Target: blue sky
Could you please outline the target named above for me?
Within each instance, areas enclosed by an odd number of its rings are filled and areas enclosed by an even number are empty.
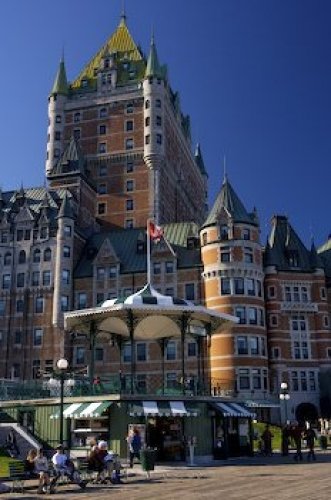
[[[275,213],[288,215],[291,222],[305,243],[309,245],[312,232],[317,245],[324,242],[331,230],[331,222],[328,208],[331,174],[331,1],[322,0],[125,0],[128,26],[136,42],[147,52],[153,24],[160,61],[168,64],[171,86],[180,92],[183,111],[191,115],[193,142],[200,141],[209,177],[210,205],[214,200],[222,182],[224,154],[226,158],[228,177],[248,210],[256,206],[261,220],[262,238],[264,242],[270,217]],[[1,3],[0,22],[0,107],[1,111],[0,130],[1,167],[0,184],[4,190],[43,184],[47,123],[47,99],[64,45],[68,78],[73,79],[88,60],[100,47],[117,26],[122,4],[121,0],[11,0]]]

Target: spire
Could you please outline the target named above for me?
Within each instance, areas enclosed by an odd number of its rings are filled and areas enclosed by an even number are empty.
[[[125,0],[122,0],[122,9],[121,13],[119,26],[125,26],[126,24],[126,17],[127,19],[125,5]]]
[[[58,219],[63,218],[69,218],[74,219],[74,216],[70,201],[67,194],[67,191],[65,191],[64,197],[62,201],[60,209],[57,217]]]
[[[161,66],[160,66],[157,54],[154,38],[154,34],[152,31],[150,50],[148,58],[147,65],[145,73],[145,78],[151,77],[155,77],[162,78],[163,74]]]
[[[204,162],[201,151],[200,145],[201,144],[197,143],[194,155],[195,159],[195,163],[196,163],[202,175],[204,175],[208,177],[208,175],[205,168]]]
[[[68,95],[68,84],[66,74],[64,59],[63,54],[62,56],[57,73],[55,79],[51,93],[51,95],[59,94],[64,95]]]

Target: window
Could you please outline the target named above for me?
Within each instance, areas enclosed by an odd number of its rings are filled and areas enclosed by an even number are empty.
[[[126,113],[128,114],[132,114],[134,111],[134,107],[132,103],[128,103],[126,106]]]
[[[276,296],[275,291],[275,287],[273,286],[269,286],[268,289],[268,298],[274,298]]]
[[[125,219],[125,228],[128,229],[132,229],[134,226],[134,220],[132,219]]]
[[[24,287],[25,279],[25,274],[23,273],[18,273],[16,279],[17,282],[16,285],[19,289],[19,287]]]
[[[248,389],[250,389],[250,382],[249,369],[239,369],[239,389],[243,390]]]
[[[14,342],[16,345],[20,345],[22,342],[22,332],[20,330],[16,330],[14,336]]]
[[[64,234],[66,237],[70,237],[72,235],[72,231],[71,226],[65,225],[64,228]]]
[[[35,328],[33,332],[33,345],[36,346],[41,346],[42,344],[43,334],[43,330],[38,328]]]
[[[75,364],[79,365],[80,364],[84,364],[85,362],[85,348],[83,347],[76,347],[75,352]]]
[[[44,309],[44,301],[43,297],[36,297],[35,300],[35,313],[43,313]]]
[[[208,235],[206,232],[202,234],[202,241],[203,245],[206,245],[208,241]]]
[[[126,138],[125,145],[125,149],[128,150],[132,150],[134,147],[134,142],[132,138],[128,138],[127,140]]]
[[[18,263],[20,264],[24,264],[26,261],[26,254],[24,250],[22,250],[19,252]]]
[[[0,316],[4,316],[5,314],[6,307],[6,303],[5,300],[0,300]]]
[[[98,203],[98,215],[104,215],[106,212],[106,203],[104,202],[100,202],[102,203]]]
[[[29,241],[31,237],[31,230],[25,230],[24,235],[24,239],[25,241]]]
[[[99,143],[98,148],[98,152],[101,154],[103,154],[107,152],[107,148],[106,143]]]
[[[261,370],[259,369],[252,369],[252,376],[253,390],[257,390],[261,389]]]
[[[314,371],[310,371],[308,372],[309,378],[309,390],[312,391],[316,391],[316,386],[315,373]]]
[[[37,360],[33,360],[32,365],[32,378],[35,379],[39,378],[40,376],[40,369],[41,363],[39,359]]]
[[[137,361],[146,361],[147,358],[146,353],[146,344],[144,343],[137,343],[136,346],[136,357]]]
[[[98,346],[95,350],[95,361],[98,362],[103,362],[104,358],[104,352],[103,348],[99,347]]]
[[[59,148],[55,148],[54,151],[54,158],[59,158],[60,156],[60,150]]]
[[[145,109],[149,109],[150,107],[150,101],[149,100],[145,100]]]
[[[261,337],[260,340],[261,354],[262,356],[266,356],[266,341],[264,337]]]
[[[156,125],[158,126],[162,126],[162,120],[161,116],[157,115],[156,118]]]
[[[156,134],[156,140],[157,144],[161,145],[162,143],[162,134]]]
[[[195,299],[195,287],[194,283],[186,283],[185,286],[185,299],[187,300],[194,301]]]
[[[129,173],[133,172],[134,168],[134,164],[133,161],[127,161],[126,168],[126,172]]]
[[[235,290],[235,294],[244,294],[244,279],[242,278],[235,278],[234,280]]]
[[[244,228],[242,231],[242,236],[243,240],[250,240],[250,229]]]
[[[87,307],[87,294],[83,292],[79,293],[78,292],[77,308],[79,309],[83,309]]]
[[[299,287],[295,287],[297,286],[293,287],[293,298],[294,302],[299,302],[300,300]]]
[[[176,360],[176,343],[173,341],[168,341],[168,343],[166,345],[166,359],[167,361],[171,361]]]
[[[149,116],[145,118],[145,125],[146,127],[150,126],[150,117]]]
[[[96,305],[101,305],[104,301],[105,300],[104,297],[104,293],[97,293],[96,298]]]
[[[307,375],[305,371],[300,371],[300,377],[301,387],[301,391],[307,391]]]
[[[291,267],[298,267],[299,265],[299,255],[297,250],[290,250],[286,253],[288,265]]]
[[[239,324],[245,324],[246,322],[246,312],[245,307],[239,306],[237,307],[235,307],[235,311],[234,313],[239,319]]]
[[[103,267],[98,267],[97,270],[97,280],[102,281],[105,279],[105,268]]]
[[[222,278],[221,281],[221,294],[223,295],[227,295],[231,294],[230,281],[230,279],[228,278]]]
[[[8,251],[6,254],[5,252],[4,259],[4,265],[6,266],[11,264],[11,255]]]
[[[33,263],[39,263],[41,259],[41,251],[38,249],[36,249],[33,253]]]
[[[126,129],[127,133],[129,131],[133,131],[134,127],[134,122],[132,120],[128,120],[127,122],[126,120]]]
[[[331,347],[328,347],[327,350],[327,357],[330,358],[331,358]]]
[[[278,347],[272,347],[271,351],[271,355],[273,359],[278,359],[280,356],[280,348]]]
[[[62,283],[66,285],[69,285],[70,283],[70,272],[69,270],[63,269],[62,272]]]
[[[48,228],[44,226],[40,228],[40,239],[46,239],[48,235]]]
[[[230,251],[229,247],[223,247],[221,250],[221,262],[230,262]]]
[[[99,176],[102,177],[107,175],[107,166],[105,164],[101,164],[99,167]]]
[[[11,281],[11,275],[9,274],[4,274],[2,280],[2,288],[5,289],[10,289]]]
[[[81,137],[81,130],[79,129],[74,129],[73,134],[75,140],[78,141]]]
[[[302,302],[303,302],[307,303],[308,301],[308,291],[306,287],[301,287],[301,298]]]
[[[224,224],[220,226],[220,239],[223,240],[228,240],[229,238],[229,229],[227,225]]]
[[[60,141],[61,139],[61,132],[59,131],[55,131],[55,141]]]
[[[62,295],[61,298],[61,311],[64,312],[69,310],[69,297],[65,295]]]
[[[17,230],[16,233],[16,240],[18,241],[22,241],[23,239],[23,230]]]
[[[156,99],[155,103],[157,108],[161,108],[161,99]]]
[[[63,248],[63,257],[66,258],[70,258],[71,254],[71,250],[70,246],[66,245],[64,245]]]
[[[141,394],[146,394],[147,390],[146,375],[144,374],[137,374],[136,377],[136,387],[137,391]]]
[[[174,265],[173,261],[166,261],[165,264],[165,270],[166,274],[172,274],[174,271]]]
[[[166,386],[168,389],[171,388],[177,388],[178,384],[177,379],[177,375],[175,372],[171,372],[166,374]]]
[[[51,249],[50,248],[46,248],[44,252],[44,261],[51,261],[52,255]]]
[[[253,263],[253,253],[252,249],[248,247],[244,247],[244,262],[247,263]]]
[[[260,280],[256,280],[257,289],[257,293],[258,297],[262,297],[262,287],[261,282]]]
[[[128,192],[132,192],[134,189],[134,181],[132,180],[127,180],[126,183],[126,191]]]
[[[174,291],[173,287],[167,287],[165,290],[165,295],[169,296],[173,296],[174,295]]]
[[[133,199],[127,199],[126,202],[126,209],[127,211],[131,211],[135,208],[134,207]]]
[[[62,122],[62,118],[61,115],[56,115],[55,123],[56,122],[57,123],[61,123]]]
[[[109,269],[109,278],[116,278],[117,274],[117,266],[110,266]]]
[[[122,354],[122,356],[123,362],[128,363],[130,363],[132,359],[132,348],[131,343],[125,343],[123,347]]]
[[[18,299],[16,302],[16,311],[17,313],[21,313],[24,312],[24,301],[22,299]],[[1,312],[0,310],[0,314],[1,316]]]
[[[258,337],[253,336],[249,338],[250,346],[250,354],[253,355],[258,355],[259,353],[259,341]]]
[[[247,355],[248,353],[248,346],[247,337],[245,336],[238,336],[237,339],[237,351],[238,355]]]
[[[146,135],[145,138],[145,144],[148,145],[150,144],[150,135]]]
[[[99,135],[105,135],[106,133],[106,125],[100,125],[99,128]]]
[[[328,327],[329,325],[329,318],[328,316],[324,316],[323,319],[323,323],[324,327]]]
[[[81,118],[81,116],[80,112],[76,112],[74,115],[74,121],[75,123],[80,122]]]
[[[255,308],[248,308],[248,320],[249,324],[257,324],[257,309]]]
[[[104,107],[100,109],[99,113],[99,117],[102,118],[106,117],[108,113],[107,110],[108,109]]]
[[[247,290],[247,295],[251,296],[255,296],[255,283],[254,279],[247,278],[249,279],[246,280]]]
[[[320,290],[320,295],[321,299],[326,299],[326,289],[323,287],[321,287]]]
[[[159,262],[154,262],[153,265],[153,274],[156,275],[160,275],[161,273],[161,263]]]
[[[275,314],[271,314],[269,317],[269,325],[272,326],[278,326],[278,316]]]
[[[51,272],[50,270],[46,270],[44,271],[43,272],[43,286],[49,286],[51,283]]]
[[[197,355],[197,343],[194,341],[190,341],[192,342],[188,342],[187,347],[187,356],[190,357],[196,357]]]

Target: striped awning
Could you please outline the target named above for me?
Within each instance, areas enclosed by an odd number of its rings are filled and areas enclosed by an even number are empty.
[[[105,401],[101,402],[78,403],[66,404],[63,411],[63,418],[96,418],[100,417],[105,410],[111,405],[111,401]],[[51,415],[50,418],[55,419],[60,417],[60,410]]]
[[[175,416],[179,417],[190,416],[197,416],[199,412],[197,408],[193,406],[186,405],[183,401],[138,401],[131,404],[129,410],[130,416]]]
[[[221,412],[224,417],[232,417],[251,418],[255,418],[255,414],[250,412],[250,411],[241,404],[233,402],[214,402],[216,403],[212,403],[213,408],[220,412]]]

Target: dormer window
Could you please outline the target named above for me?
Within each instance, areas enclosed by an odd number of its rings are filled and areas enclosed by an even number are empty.
[[[137,254],[143,254],[145,251],[145,242],[141,240],[138,240],[137,243]]]
[[[104,68],[109,68],[109,59],[108,58],[104,60]]]
[[[220,239],[223,240],[228,240],[229,238],[229,229],[227,225],[223,224],[220,228]]]
[[[288,250],[286,254],[288,265],[291,267],[299,267],[299,258],[298,251],[296,250]]]
[[[83,79],[81,83],[82,87],[85,88],[88,86],[88,81],[87,79]]]

